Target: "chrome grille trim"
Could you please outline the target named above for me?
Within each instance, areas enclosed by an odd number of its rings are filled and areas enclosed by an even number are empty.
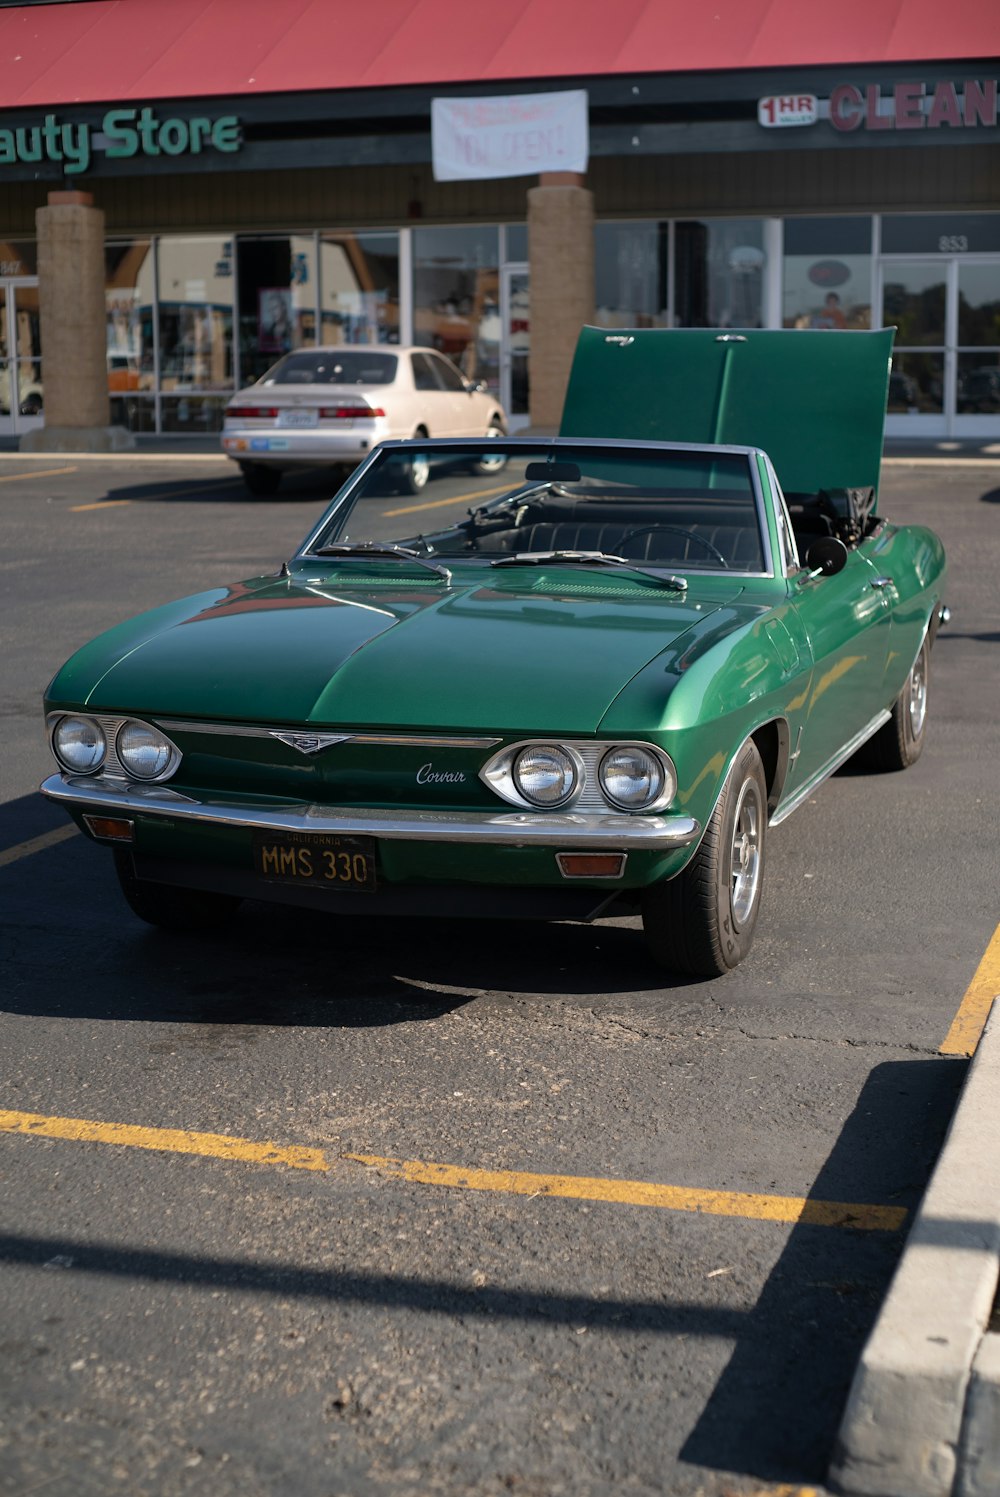
[[[340,741],[365,745],[406,746],[429,748],[488,749],[502,742],[500,737],[485,737],[353,732],[348,729],[341,734],[335,727]],[[156,726],[167,732],[172,731],[196,734],[254,738],[270,738],[281,732],[322,733],[328,731],[328,726],[303,723],[288,725],[284,727],[201,722],[196,720],[155,719]]]

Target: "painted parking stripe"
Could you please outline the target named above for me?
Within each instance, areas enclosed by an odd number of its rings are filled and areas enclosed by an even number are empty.
[[[77,465],[58,468],[24,472],[0,477],[0,483],[17,481],[27,479],[35,479],[72,473],[77,471]]]
[[[111,507],[118,507],[130,504],[132,501],[127,499],[115,500],[110,500],[106,499],[79,505],[71,506],[69,512],[81,512],[91,510],[105,509]]]
[[[998,925],[957,1011],[947,1035],[939,1050],[942,1055],[970,1056],[974,1053],[994,999],[1000,997],[1000,925]]]
[[[12,846],[0,852],[0,867],[3,867],[51,847],[79,834],[78,829],[75,825],[70,824],[58,828],[21,843]]]
[[[488,498],[510,491],[512,484],[508,483],[494,488],[467,493],[445,499],[406,506],[383,512],[383,517],[388,518],[460,504],[468,504],[474,501]]]
[[[112,1123],[0,1110],[0,1132],[4,1132],[80,1142],[94,1142],[136,1148],[263,1164],[280,1164],[291,1168],[326,1172],[330,1168],[322,1151],[298,1146],[284,1147],[269,1143],[258,1143],[242,1138],[194,1131],[141,1127]]]
[[[675,1187],[648,1182],[503,1171],[487,1171],[416,1160],[403,1160],[374,1155],[346,1154],[329,1159],[323,1150],[298,1146],[287,1147],[236,1137],[183,1130],[155,1128],[0,1110],[0,1132],[78,1142],[92,1142],[328,1173],[336,1164],[355,1164],[412,1183],[535,1197],[551,1197],[653,1207],[675,1211],[779,1222],[893,1232],[900,1230],[908,1212],[903,1208]]]
[[[649,1182],[586,1177],[548,1175],[513,1171],[487,1171],[413,1160],[397,1160],[351,1153],[342,1157],[411,1182],[535,1197],[546,1196],[653,1207],[675,1211],[791,1223],[894,1232],[899,1230],[908,1214],[904,1208],[811,1200],[800,1197],[771,1196],[671,1186]]]

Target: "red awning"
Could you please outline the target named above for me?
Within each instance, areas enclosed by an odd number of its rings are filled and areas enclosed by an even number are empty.
[[[823,8],[796,0],[599,0],[510,0],[487,11],[464,0],[387,0],[352,6],[327,0],[80,0],[0,10],[0,108],[37,108],[75,103],[402,86],[444,86],[525,79],[994,58],[998,50],[996,7],[987,0],[845,0]]]

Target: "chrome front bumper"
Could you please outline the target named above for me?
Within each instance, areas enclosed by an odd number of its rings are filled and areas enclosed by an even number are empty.
[[[700,837],[700,825],[693,818],[675,815],[650,815],[507,812],[453,812],[441,809],[423,811],[314,805],[260,805],[186,796],[163,785],[143,785],[125,781],[54,774],[40,785],[41,794],[69,809],[86,814],[155,817],[178,823],[190,822],[240,828],[375,836],[386,840],[544,848],[670,851],[693,844]]]

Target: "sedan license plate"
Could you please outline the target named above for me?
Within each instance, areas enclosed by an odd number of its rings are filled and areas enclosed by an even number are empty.
[[[317,409],[308,408],[283,409],[278,414],[277,426],[286,428],[291,427],[297,428],[314,427],[318,425],[319,413]]]
[[[265,879],[287,884],[347,892],[376,892],[375,841],[373,837],[315,833],[284,833],[256,832],[254,836],[253,846],[256,871]]]

